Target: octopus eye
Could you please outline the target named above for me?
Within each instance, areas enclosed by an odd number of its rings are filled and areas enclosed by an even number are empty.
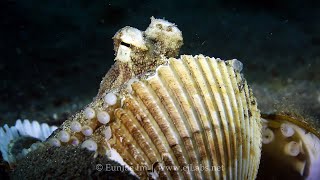
[[[120,43],[120,44],[125,46],[129,48],[131,47],[131,45],[127,43],[123,42]]]
[[[157,25],[156,23],[156,27],[161,30],[163,29],[163,28],[162,24],[158,23]]]

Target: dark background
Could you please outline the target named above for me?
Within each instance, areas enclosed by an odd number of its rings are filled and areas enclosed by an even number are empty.
[[[186,0],[180,1],[160,0],[107,0],[103,1],[85,0],[56,0],[52,1],[34,0],[1,0],[0,6],[0,125],[7,123],[11,125],[19,118],[42,121],[52,124],[58,124],[71,114],[90,102],[97,92],[101,79],[114,62],[113,42],[112,38],[117,30],[128,25],[144,31],[150,22],[150,17],[163,18],[178,25],[184,36],[184,45],[180,54],[203,54],[224,59],[236,58],[243,62],[244,66],[243,72],[256,94],[261,111],[266,112],[272,112],[276,110],[299,111],[319,119],[320,105],[320,6],[319,1],[277,0],[234,0],[198,1]]]

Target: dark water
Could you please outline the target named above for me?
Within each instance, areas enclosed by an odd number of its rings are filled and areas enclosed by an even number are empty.
[[[35,0],[5,0],[0,2],[0,48],[0,79],[0,116],[1,124],[7,123],[13,124],[16,119],[21,118],[35,119],[50,122],[62,120],[71,113],[82,107],[94,97],[98,89],[101,79],[113,63],[114,55],[112,37],[118,29],[128,25],[144,30],[150,22],[150,17],[163,18],[176,23],[183,33],[185,43],[180,54],[203,54],[224,59],[236,58],[244,62],[244,72],[250,84],[254,84],[260,89],[270,88],[272,92],[285,89],[289,85],[296,87],[302,82],[310,85],[312,94],[302,89],[318,108],[319,104],[320,61],[320,3],[316,1],[288,1],[264,0],[260,1],[242,0],[207,1],[131,0],[96,1],[82,0],[78,1],[62,0],[49,1]],[[267,102],[262,99],[260,104]]]

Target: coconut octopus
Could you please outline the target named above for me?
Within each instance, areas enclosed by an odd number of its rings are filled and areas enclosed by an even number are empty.
[[[320,147],[319,132],[301,118],[278,114],[269,115],[260,113],[256,100],[242,73],[242,63],[236,59],[224,61],[218,58],[209,57],[202,55],[182,55],[176,58],[183,43],[182,33],[175,24],[162,19],[156,19],[152,17],[150,26],[144,32],[129,26],[120,29],[114,36],[115,64],[107,73],[101,82],[99,91],[93,101],[82,110],[69,118],[43,142],[24,153],[27,157],[21,160],[25,162],[37,161],[32,157],[37,156],[41,157],[59,150],[78,154],[90,152],[94,154],[91,159],[107,158],[117,162],[131,172],[132,177],[159,179],[265,179],[281,177],[290,177],[298,179],[320,179]],[[9,134],[17,134],[17,129],[7,127],[4,131],[1,127],[0,135],[5,138]],[[35,164],[28,167],[23,166],[15,170],[22,175],[29,168],[34,168]],[[39,177],[48,177],[51,171],[47,169],[42,169],[45,175]],[[73,164],[75,159],[66,159],[64,163]],[[67,177],[80,177],[74,173]],[[7,159],[12,165],[16,161]],[[8,150],[3,148],[3,154]]]

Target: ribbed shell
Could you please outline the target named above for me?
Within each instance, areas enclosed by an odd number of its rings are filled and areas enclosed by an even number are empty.
[[[159,172],[159,179],[255,179],[259,164],[261,149],[261,131],[260,114],[250,88],[239,72],[232,67],[232,61],[224,61],[199,55],[194,57],[185,55],[178,59],[170,58],[168,64],[159,66],[154,74],[128,84],[132,89],[131,93],[126,93],[122,98],[122,107],[115,110],[115,121],[110,124],[114,136],[112,145],[139,176],[145,179],[148,175],[147,168],[144,169],[140,167],[153,167]],[[179,170],[173,168],[180,168]]]

